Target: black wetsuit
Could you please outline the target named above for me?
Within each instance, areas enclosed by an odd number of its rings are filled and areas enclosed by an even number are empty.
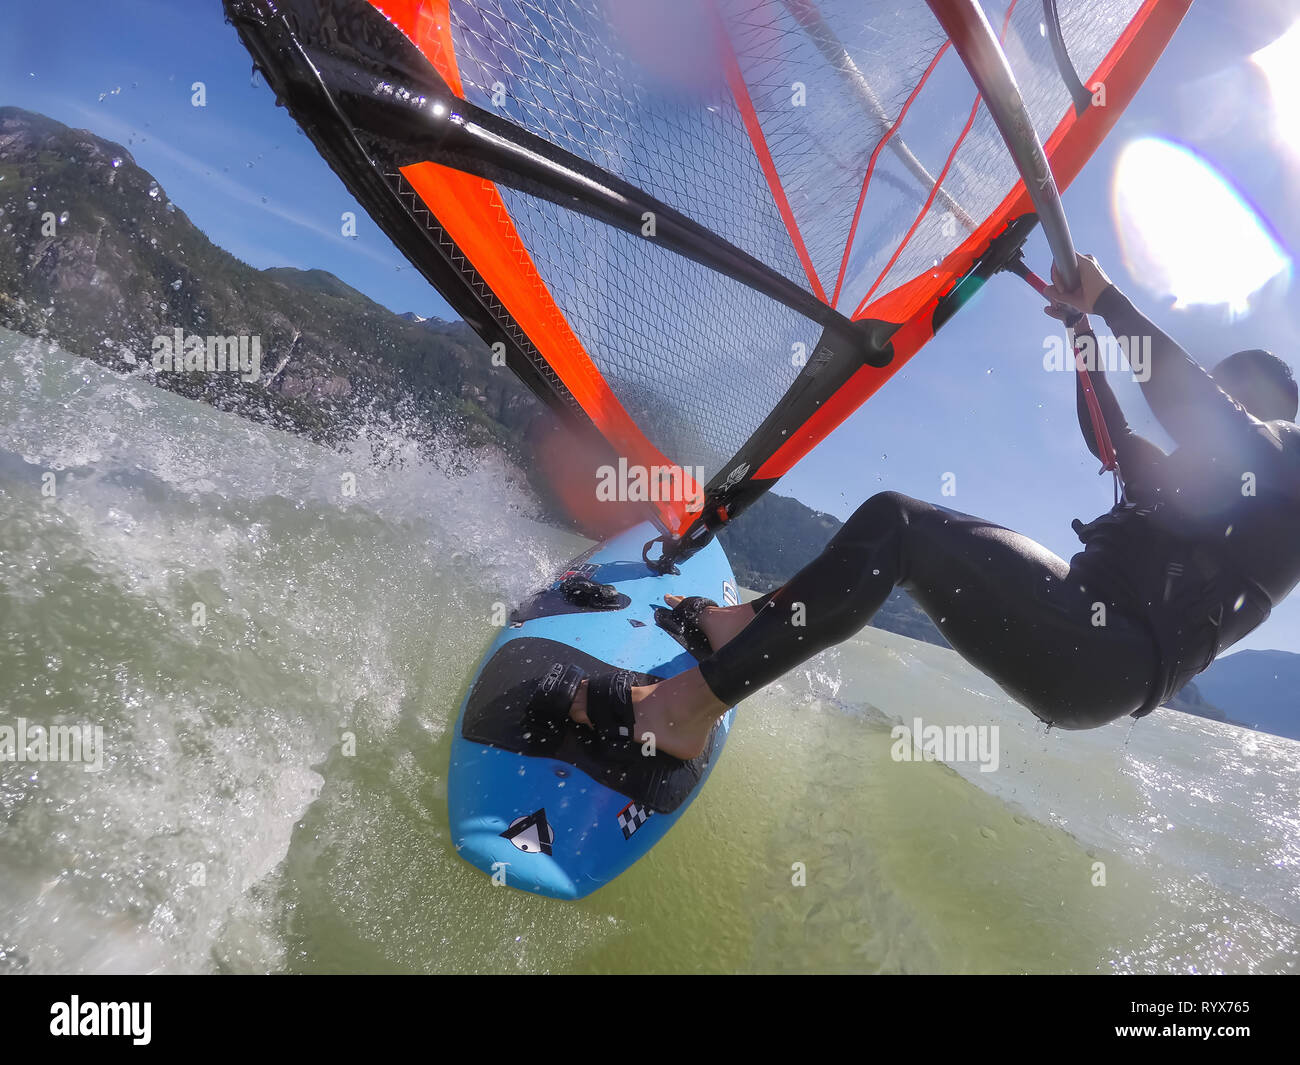
[[[1289,421],[1259,422],[1225,394],[1191,357],[1111,286],[1095,307],[1117,338],[1151,337],[1150,375],[1141,385],[1153,412],[1179,447],[1170,455],[1131,430],[1101,372],[1092,375],[1124,476],[1127,501],[1088,525],[1074,523],[1085,548],[1067,562],[1029,538],[986,521],[894,493],[877,494],[861,506],[832,538],[824,552],[779,589],[756,602],[757,614],[741,634],[701,663],[701,673],[716,697],[730,706],[822,650],[846,639],[867,624],[896,586],[905,587],[958,652],[1044,721],[1065,728],[1092,728],[1129,713],[1140,717],[1167,699],[1219,653],[1257,627],[1300,580],[1300,427]],[[1098,452],[1081,387],[1078,419],[1092,451]]]

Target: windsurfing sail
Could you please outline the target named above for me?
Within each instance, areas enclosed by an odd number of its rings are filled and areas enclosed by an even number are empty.
[[[672,471],[670,489],[646,501],[664,534],[664,564],[692,550],[771,486],[901,368],[987,277],[1013,259],[1037,218],[1014,161],[936,14],[923,4],[859,0],[325,0],[225,0],[226,11],[273,89],[367,211],[453,306],[541,398],[634,468]],[[1190,0],[1007,0],[985,6],[1059,187],[1067,187],[1138,89],[1189,7]],[[703,509],[689,474],[704,470]]]

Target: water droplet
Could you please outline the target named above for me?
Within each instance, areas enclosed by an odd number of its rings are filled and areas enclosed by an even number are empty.
[[[114,157],[111,161],[111,166],[114,168],[119,168],[123,160],[119,157]]]
[[[148,191],[148,194],[151,199],[157,199],[160,193],[160,189],[156,183],[152,183]]]

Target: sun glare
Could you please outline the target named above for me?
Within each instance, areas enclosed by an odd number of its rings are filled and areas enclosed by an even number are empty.
[[[1286,142],[1290,151],[1300,153],[1300,21],[1296,21],[1283,35],[1252,55],[1251,60],[1264,75],[1268,83],[1272,100],[1274,126],[1277,136]]]
[[[1290,260],[1255,210],[1214,166],[1187,148],[1159,138],[1140,138],[1125,146],[1116,165],[1112,195],[1113,216],[1128,271],[1151,293],[1175,299],[1177,306],[1226,305],[1231,315],[1239,316],[1249,312],[1251,297],[1276,277],[1291,269]]]

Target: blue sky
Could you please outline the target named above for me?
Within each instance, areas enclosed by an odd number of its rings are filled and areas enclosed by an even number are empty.
[[[216,0],[121,0],[112,4],[71,2],[8,5],[0,48],[0,104],[26,107],[124,144],[198,226],[219,244],[254,266],[323,267],[393,310],[452,317],[448,307],[365,216],[283,110],[274,107]],[[1073,379],[1041,371],[1044,338],[1051,327],[1038,300],[1020,281],[997,277],[907,368],[783,481],[778,490],[844,519],[866,497],[884,487],[945,503],[1023,531],[1066,558],[1078,548],[1069,519],[1094,516],[1110,506],[1110,478],[1099,478],[1074,423]],[[1179,306],[1153,290],[1150,271],[1136,269],[1132,232],[1114,210],[1116,168],[1126,147],[1151,136],[1186,145],[1217,168],[1287,256],[1300,244],[1300,131],[1289,149],[1277,133],[1277,94],[1251,58],[1300,16],[1300,0],[1199,0],[1142,92],[1064,198],[1078,247],[1097,255],[1114,279],[1158,322],[1206,363],[1240,348],[1265,347],[1285,357],[1300,372],[1300,300],[1287,280],[1270,285],[1245,314],[1231,315],[1224,306]],[[1293,596],[1244,646],[1300,651],[1300,596]],[[1167,444],[1132,383],[1121,378],[1116,386],[1134,427]],[[1047,271],[1046,244],[1036,235],[1028,247],[1030,265]],[[349,209],[359,214],[356,240],[340,235],[340,215]],[[1187,232],[1221,234],[1188,209]],[[940,499],[941,477],[956,474],[957,497]],[[191,106],[191,85],[205,83],[208,107]],[[1223,261],[1218,244],[1203,247],[1206,262]]]

